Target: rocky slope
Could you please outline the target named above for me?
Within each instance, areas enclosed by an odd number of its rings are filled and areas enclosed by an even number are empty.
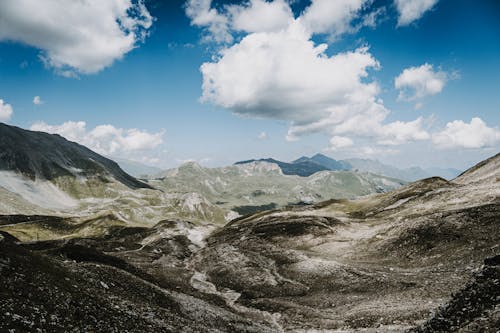
[[[101,178],[104,182],[106,178],[111,178],[131,188],[150,188],[146,184],[125,173],[115,162],[100,155],[83,146],[69,141],[58,135],[26,130],[0,123],[0,170],[19,173],[33,180],[36,179],[53,180],[60,177],[66,177]]]
[[[169,218],[150,228],[106,224],[101,233],[86,237],[18,243],[5,233],[0,240],[0,304],[1,328],[46,329],[68,325],[72,330],[117,331],[145,331],[284,332],[403,332],[410,329],[418,331],[495,332],[500,329],[498,319],[498,259],[500,239],[500,154],[469,170],[452,182],[439,178],[424,179],[393,191],[352,200],[340,199],[299,207],[277,209],[239,218],[221,227],[199,225]],[[5,219],[3,230],[18,236],[15,229],[38,223],[54,229],[70,228],[72,221],[14,216]],[[70,321],[62,318],[62,313],[77,313],[81,320]],[[102,330],[100,324],[108,316],[114,316]],[[34,292],[50,297],[33,297]]]
[[[170,217],[185,218],[200,222],[225,222],[226,216],[229,212],[210,202],[200,194],[191,192],[179,193],[158,190],[124,172],[115,162],[96,153],[76,143],[69,141],[58,135],[26,130],[0,123],[0,214],[9,215],[15,214],[28,215],[54,215],[71,218],[85,224],[87,220],[100,219],[101,216],[115,216],[113,224],[147,225],[151,226],[163,219]],[[37,231],[36,226],[25,224],[22,238],[31,237],[34,232],[49,237],[63,236],[59,233],[49,233],[43,228]],[[77,233],[82,236],[90,233]],[[100,232],[100,227],[94,233]]]

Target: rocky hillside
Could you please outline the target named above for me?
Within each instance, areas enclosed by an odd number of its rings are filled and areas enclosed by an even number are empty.
[[[170,217],[182,218],[202,222],[225,222],[226,216],[229,212],[211,203],[199,193],[175,193],[156,190],[146,183],[138,180],[123,171],[115,162],[96,153],[76,143],[69,141],[58,135],[26,130],[0,123],[0,214],[9,215],[17,214],[32,215],[54,215],[71,218],[74,223],[85,223],[89,220],[99,220],[103,216],[114,216],[112,224],[153,225],[160,220]],[[68,236],[60,230],[51,231],[29,223],[24,225],[21,238],[26,239],[37,233],[42,238],[49,237]],[[100,233],[100,227],[93,231],[88,228],[83,228],[76,234],[83,235]]]
[[[452,183],[440,178],[431,178],[412,183],[393,191],[352,200],[337,199],[306,206],[271,210],[234,220],[224,226],[204,226],[170,218],[149,228],[94,221],[86,222],[105,226],[100,234],[23,243],[11,237],[28,225],[45,224],[47,229],[68,230],[75,222],[48,216],[33,217],[19,216],[4,217],[3,235],[0,239],[0,308],[0,329],[55,330],[65,326],[77,331],[138,331],[289,332],[403,332],[411,329],[420,332],[497,332],[500,327],[498,320],[498,273],[500,202],[500,156],[498,155],[470,169]]]
[[[391,178],[369,173],[345,171],[321,171],[307,177],[303,177],[295,175],[285,175],[277,164],[265,162],[252,162],[220,168],[205,168],[195,163],[191,162],[174,169],[168,170],[150,179],[149,184],[165,191],[183,193],[196,192],[222,208],[235,211],[242,215],[258,211],[291,205],[302,204],[309,204],[335,198],[353,198],[374,193],[385,192],[398,188],[406,182]]]
[[[100,177],[104,180],[109,177],[131,188],[149,188],[149,186],[124,172],[115,162],[100,155],[83,146],[69,141],[58,135],[31,131],[0,123],[0,170],[18,173],[31,179],[53,180],[60,177],[82,177],[89,178]]]

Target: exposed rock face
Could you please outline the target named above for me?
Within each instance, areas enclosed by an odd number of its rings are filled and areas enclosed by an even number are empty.
[[[440,332],[497,332],[500,327],[500,306],[499,302],[500,294],[500,255],[486,259],[485,264],[479,272],[475,273],[473,279],[461,290],[453,295],[452,299],[444,305],[438,309],[436,313],[424,324],[420,327],[411,330],[411,332],[427,333],[439,331]]]
[[[102,234],[86,238],[71,238],[19,244],[6,233],[0,239],[0,306],[0,328],[56,330],[65,325],[71,330],[117,331],[270,332],[403,332],[412,329],[418,332],[452,331],[461,332],[495,332],[499,330],[499,301],[500,187],[497,155],[451,182],[437,177],[421,180],[392,192],[350,200],[332,200],[309,206],[278,209],[239,218],[221,227],[202,225],[176,220],[165,220],[150,228],[121,225],[104,228]],[[72,224],[65,219],[49,222],[50,216],[31,217],[31,224],[38,218],[49,226],[60,228]],[[24,225],[23,218],[18,216],[4,219],[11,229]],[[68,319],[62,318],[62,311],[70,313]],[[108,316],[113,318],[101,325]]]

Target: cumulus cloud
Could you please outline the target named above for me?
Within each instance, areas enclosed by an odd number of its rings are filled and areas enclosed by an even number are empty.
[[[213,40],[217,42],[223,42],[230,43],[234,39],[229,31],[229,18],[226,16],[219,13],[215,8],[211,8],[212,0],[188,0],[186,4],[186,14],[191,20],[191,24],[200,27],[204,27],[208,29],[209,33],[206,37],[207,40]]]
[[[268,2],[264,0],[250,0],[250,2],[242,5],[233,5],[228,7],[228,11],[231,18],[231,25],[234,30],[252,33],[253,32],[263,32],[278,31],[286,28],[293,19],[293,14],[288,3],[283,0],[275,0],[271,2]]]
[[[396,7],[399,14],[398,21],[398,26],[403,26],[408,25],[413,22],[419,19],[439,1],[437,0],[395,0]]]
[[[164,132],[152,133],[135,129],[125,129],[117,128],[111,125],[100,125],[88,131],[85,121],[81,121],[75,122],[71,120],[60,125],[50,125],[43,122],[38,122],[32,125],[30,129],[36,131],[41,131],[60,135],[71,141],[79,143],[101,154],[111,155],[141,151],[145,151],[153,149],[160,145],[163,141]]]
[[[1,99],[0,100],[0,121],[9,121],[13,113],[13,109],[11,105],[3,101],[5,100]]]
[[[341,35],[354,29],[351,24],[354,19],[358,17],[360,9],[366,4],[371,1],[365,0],[338,0],[334,1],[328,0],[313,0],[311,4],[301,16],[301,20],[303,20],[304,25],[309,29],[311,33],[320,33],[329,34],[334,37]],[[368,24],[374,25],[375,16],[371,15],[367,21]]]
[[[422,121],[385,123],[390,112],[379,97],[380,87],[370,76],[371,72],[379,69],[380,65],[365,46],[349,51],[332,54],[327,52],[328,44],[316,44],[313,39],[314,34],[327,34],[334,37],[353,30],[353,20],[360,19],[363,25],[373,25],[380,10],[369,14],[370,19],[363,19],[360,13],[371,2],[366,0],[346,0],[336,1],[314,0],[298,18],[294,18],[288,3],[283,0],[268,1],[251,0],[242,4],[211,8],[211,1],[190,0],[186,10],[194,25],[210,26],[208,20],[200,22],[193,13],[202,13],[216,21],[222,20],[217,16],[225,17],[223,32],[230,35],[233,30],[238,30],[241,34],[236,42],[231,38],[224,39],[231,44],[223,47],[210,62],[203,63],[200,69],[203,77],[201,100],[225,108],[240,116],[284,120],[290,123],[287,140],[297,140],[301,136],[317,132],[327,133],[332,139],[331,145],[333,149],[344,148],[353,144],[352,137],[363,137],[372,139],[380,144],[401,144],[409,141],[429,139],[428,133],[421,128]],[[268,20],[272,13],[279,18],[274,21]]]
[[[44,104],[44,102],[41,98],[40,96],[34,96],[33,100],[33,104],[37,106],[39,105]]]
[[[395,88],[399,90],[399,99],[412,101],[423,97],[440,93],[443,89],[450,77],[446,72],[439,70],[435,71],[431,64],[426,63],[418,67],[412,67],[404,69],[402,73],[395,78]]]
[[[481,119],[476,117],[471,119],[470,123],[467,123],[461,120],[457,120],[447,123],[445,129],[433,135],[432,140],[438,147],[445,148],[463,148],[474,149],[494,146],[496,144],[500,141],[500,130],[497,128],[488,127],[486,123]]]
[[[121,58],[143,40],[152,24],[153,19],[141,0],[137,3],[127,0],[111,0],[107,1],[95,0],[77,1],[55,0],[6,0],[0,2],[0,40],[18,41],[41,49],[41,57],[46,65],[55,69],[58,73],[68,76],[74,76],[80,73],[85,74],[96,73]]]
[[[378,84],[367,79],[369,70],[379,69],[379,64],[366,47],[330,56],[326,54],[327,44],[316,45],[312,40],[309,30],[298,20],[292,22],[286,30],[275,32],[249,34],[238,43],[221,51],[219,58],[213,62],[204,63],[201,67],[203,77],[202,92],[202,100],[228,109],[237,114],[244,116],[284,120],[291,121],[291,126],[286,139],[294,140],[302,135],[317,132],[327,132],[333,135],[349,135],[375,137],[383,137],[385,141],[391,140],[400,143],[406,140],[423,139],[422,130],[415,128],[422,122],[416,121],[407,125],[403,122],[397,122],[386,128],[383,123],[389,113],[377,96],[380,90]],[[406,131],[404,135],[396,129],[402,125]],[[408,134],[408,128],[414,129],[416,133]]]
[[[220,43],[232,43],[234,39],[233,34],[237,33],[276,32],[287,28],[295,18],[288,0],[246,0],[239,4],[213,6],[213,0],[188,0],[185,7],[187,16],[191,19],[191,24],[206,29],[205,41],[214,41]],[[298,18],[311,34],[328,34],[334,39],[342,34],[354,32],[365,26],[375,26],[377,18],[383,13],[383,7],[361,16],[361,11],[366,5],[371,4],[372,0],[312,0],[310,4]],[[354,25],[353,21],[358,21]]]
[[[397,121],[381,126],[380,130],[378,143],[384,145],[398,145],[413,141],[426,140],[430,139],[429,133],[422,128],[423,119],[420,117],[415,120],[407,122]]]
[[[201,67],[203,78],[203,92],[202,99],[227,108],[238,114],[280,119],[287,119],[299,122],[310,122],[319,120],[331,113],[327,109],[334,105],[344,105],[363,101],[372,97],[378,92],[378,86],[374,83],[363,83],[361,79],[367,77],[367,68],[378,68],[378,63],[365,48],[328,57],[325,53],[327,44],[316,45],[310,40],[310,36],[299,22],[295,22],[286,30],[274,33],[258,33],[248,35],[238,43],[222,51],[219,59],[215,62],[204,63]]]

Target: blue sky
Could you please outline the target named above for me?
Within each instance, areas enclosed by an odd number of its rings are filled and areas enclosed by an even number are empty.
[[[359,157],[374,158],[399,166],[421,165],[464,168],[499,151],[500,143],[500,5],[499,1],[431,0],[365,1],[361,0],[325,1],[210,1],[206,0],[130,2],[126,0],[111,0],[109,8],[100,1],[88,1],[83,8],[63,8],[77,5],[60,0],[7,0],[0,7],[0,120],[22,127],[58,133],[107,155],[127,158],[169,168],[190,159],[209,166],[226,165],[242,159],[272,156],[286,161],[321,151],[335,158]],[[313,55],[313,48],[323,44],[328,47]],[[204,80],[211,83],[208,88],[201,87]],[[38,19],[31,13],[43,13]],[[199,66],[209,64],[203,72]]]

